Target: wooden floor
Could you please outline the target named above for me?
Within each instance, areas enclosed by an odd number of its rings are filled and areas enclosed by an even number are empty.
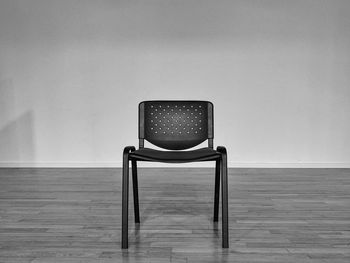
[[[174,168],[160,168],[156,169],[144,168],[139,171],[141,225],[136,227],[133,221],[132,198],[130,198],[130,248],[124,251],[120,250],[121,216],[121,169],[0,169],[0,262],[191,262],[277,262],[306,263],[311,262],[350,263],[350,169],[229,169],[229,195],[230,249],[221,249],[221,224],[216,225],[212,224],[213,205],[214,169]]]

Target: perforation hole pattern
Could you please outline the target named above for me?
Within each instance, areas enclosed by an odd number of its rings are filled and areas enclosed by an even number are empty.
[[[207,139],[208,131],[208,113],[207,102],[195,101],[150,101],[145,103],[145,131],[146,139],[157,145],[158,144],[153,142],[163,143],[160,141],[176,141],[179,145],[181,140],[185,140],[189,144],[196,144]]]

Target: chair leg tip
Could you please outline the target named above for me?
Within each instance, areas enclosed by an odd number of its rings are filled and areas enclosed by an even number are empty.
[[[224,241],[222,244],[222,248],[229,248],[229,242],[228,241]]]

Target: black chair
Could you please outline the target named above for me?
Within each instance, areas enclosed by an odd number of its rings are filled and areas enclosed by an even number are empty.
[[[132,167],[133,190],[135,223],[140,223],[139,210],[137,168],[137,161],[163,162],[170,163],[178,163],[208,161],[216,161],[215,176],[214,213],[213,221],[218,222],[220,181],[221,174],[222,204],[222,248],[229,248],[228,211],[228,190],[227,167],[227,153],[226,148],[222,146],[218,146],[216,150],[213,149],[213,103],[205,101],[144,101],[139,104],[139,149],[137,150],[132,146],[124,147],[123,158],[122,197],[122,249],[128,248],[128,208],[129,186],[129,161],[131,161]],[[144,139],[151,143],[166,150],[157,150],[144,147]],[[208,147],[192,150],[182,151],[198,145],[208,139]]]

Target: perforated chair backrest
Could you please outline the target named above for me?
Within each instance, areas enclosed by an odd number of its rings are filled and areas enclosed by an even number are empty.
[[[151,143],[159,147],[170,150],[184,150],[196,146],[209,138],[209,147],[212,147],[213,131],[213,103],[206,101],[144,101],[139,104],[139,131],[140,147],[143,147],[143,140],[145,139]]]

